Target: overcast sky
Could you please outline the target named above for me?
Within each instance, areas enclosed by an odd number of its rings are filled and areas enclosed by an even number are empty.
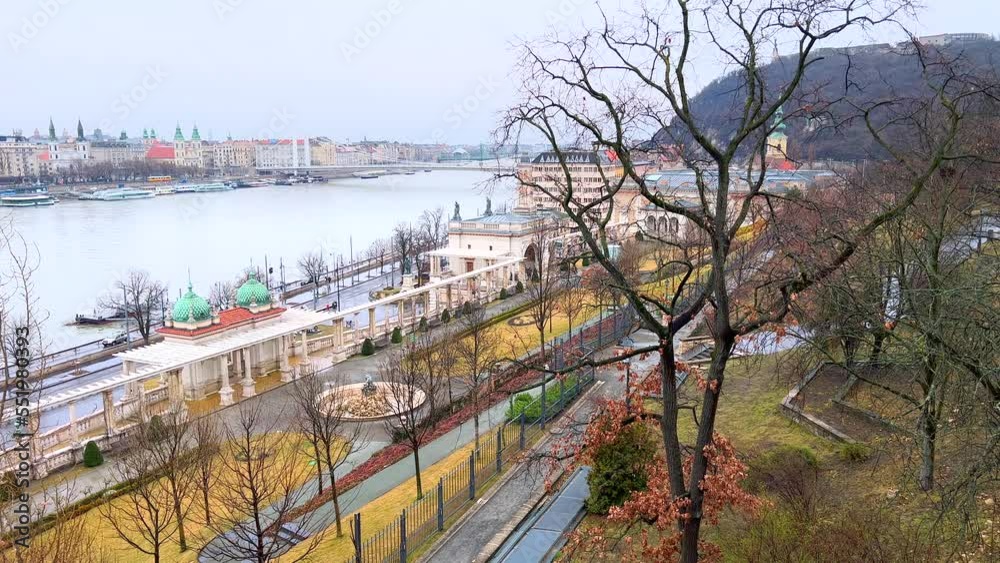
[[[280,137],[294,135],[326,135],[338,140],[385,139],[420,142],[474,143],[487,140],[499,110],[511,101],[516,86],[510,78],[513,41],[542,35],[554,21],[563,28],[595,21],[598,15],[591,0],[352,0],[4,0],[0,62],[4,85],[0,108],[0,132],[45,130],[51,114],[58,130],[74,131],[78,115],[89,133],[96,126],[116,135],[124,127],[134,136],[144,127],[155,127],[160,136],[170,138],[178,120],[187,136],[196,121],[203,137]],[[913,28],[920,34],[966,31],[993,33],[1000,19],[1000,0],[925,0],[927,7]],[[601,0],[605,9],[612,13],[623,0]],[[697,77],[707,83],[717,71],[705,67]]]

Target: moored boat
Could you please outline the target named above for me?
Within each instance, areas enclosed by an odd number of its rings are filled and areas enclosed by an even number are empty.
[[[82,195],[81,199],[97,200],[104,201],[117,201],[124,200],[141,199],[154,197],[155,192],[149,190],[145,190],[133,188],[116,188],[96,191],[90,194]]]
[[[157,196],[168,195],[172,195],[176,193],[176,189],[172,186],[157,186],[155,189],[155,193]]]
[[[46,188],[34,188],[29,190],[16,190],[0,194],[0,207],[33,207],[53,205],[59,201],[49,194]]]

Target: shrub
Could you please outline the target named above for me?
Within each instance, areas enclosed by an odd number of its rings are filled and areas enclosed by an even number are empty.
[[[462,314],[465,315],[471,314],[473,309],[472,307],[472,303],[468,301],[466,301],[463,305],[462,310]]]
[[[839,449],[839,455],[842,460],[850,462],[862,462],[868,460],[871,455],[871,450],[867,445],[860,443],[844,443]]]
[[[588,256],[584,256],[582,259],[582,266],[584,267],[588,267],[590,264],[590,259]]]
[[[501,288],[500,294],[499,295],[499,299],[504,300],[508,298],[509,296],[506,288]]]
[[[522,293],[524,290],[524,285],[522,281],[518,280],[516,284],[515,289],[516,293]]]
[[[400,327],[395,327],[392,332],[390,339],[391,343],[396,344],[400,344],[402,341],[402,333]]]
[[[427,331],[429,326],[428,323],[426,316],[422,316],[419,322],[419,326],[418,327],[420,331],[425,332]]]
[[[86,443],[83,455],[84,466],[91,468],[102,465],[104,461],[103,456],[97,444],[92,440]]]
[[[648,427],[642,424],[634,424],[627,427],[611,442],[601,445],[595,450],[590,473],[587,478],[590,494],[586,502],[587,510],[593,514],[606,514],[611,507],[621,505],[633,492],[645,490],[647,485],[647,475],[645,468],[655,457],[656,450]]]
[[[782,500],[800,517],[810,516],[814,509],[819,481],[819,463],[814,452],[807,447],[785,445],[776,448],[750,461],[747,480],[749,489],[753,492],[766,491],[776,495]]]
[[[147,429],[148,437],[154,442],[162,440],[166,436],[166,431],[161,415],[153,415],[147,425]]]
[[[17,479],[15,473],[12,471],[8,471],[0,475],[0,503],[5,503],[16,497],[19,493],[19,488],[17,485]]]
[[[451,315],[448,309],[445,309],[441,314],[441,322],[446,324],[450,322],[451,320]]]
[[[362,344],[361,351],[362,356],[372,356],[375,352],[375,348],[374,344],[370,338],[365,338]]]

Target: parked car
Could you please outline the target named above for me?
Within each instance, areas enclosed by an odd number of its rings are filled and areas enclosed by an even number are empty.
[[[110,336],[102,340],[102,346],[106,348],[120,345],[128,342],[128,335],[124,332],[120,332],[113,336]]]

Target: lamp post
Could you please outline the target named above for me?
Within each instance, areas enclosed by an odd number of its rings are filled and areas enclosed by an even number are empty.
[[[631,367],[632,357],[630,356],[622,360],[626,368],[626,386],[625,395],[626,413],[630,413],[631,395],[631,387],[630,383],[631,375]],[[616,348],[616,353],[620,356],[626,355],[631,353],[634,347],[634,340],[629,336],[624,336],[619,342]]]

